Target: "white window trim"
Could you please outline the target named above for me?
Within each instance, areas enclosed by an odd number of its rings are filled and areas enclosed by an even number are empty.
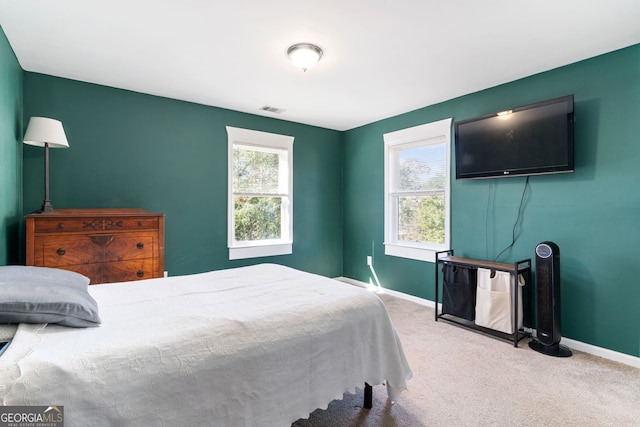
[[[228,244],[230,260],[291,254],[293,239],[293,147],[294,137],[252,130],[231,127],[227,126],[228,142]],[[288,180],[286,189],[289,201],[286,211],[283,216],[282,235],[282,239],[245,242],[239,242],[235,240],[235,232],[233,189],[233,148],[234,144],[249,146],[262,147],[266,149],[284,149],[288,151],[287,159],[288,163]]]
[[[431,262],[435,262],[435,253],[439,251],[448,250],[450,246],[450,189],[451,173],[450,169],[451,135],[451,128],[452,118],[447,118],[439,121],[404,129],[384,134],[385,149],[384,156],[384,174],[385,180],[384,193],[384,242],[386,255]],[[446,173],[445,186],[445,239],[444,244],[425,244],[412,242],[398,241],[393,230],[397,228],[397,215],[390,202],[391,178],[391,150],[401,146],[405,146],[435,138],[443,138],[446,149],[445,162]]]

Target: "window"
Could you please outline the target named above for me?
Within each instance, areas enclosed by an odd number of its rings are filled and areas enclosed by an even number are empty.
[[[227,127],[228,141],[228,234],[229,259],[237,259],[287,254],[292,254],[293,227],[292,220],[292,193],[293,137],[231,127]]]
[[[384,135],[385,151],[385,254],[395,256],[434,262],[436,251],[449,249],[450,235],[449,229],[450,169],[450,148],[451,118],[401,130]]]

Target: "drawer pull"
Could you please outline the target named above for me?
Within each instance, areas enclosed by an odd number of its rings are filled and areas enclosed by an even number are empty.
[[[104,247],[109,245],[113,240],[115,236],[113,235],[88,235],[93,243],[99,246]]]
[[[144,276],[144,271],[142,270],[138,270],[136,274],[138,278],[139,277],[140,278]]]
[[[59,223],[57,227],[59,229],[64,229],[64,223]]]
[[[139,249],[143,249],[144,248],[144,244],[142,242],[138,242],[140,243],[137,243],[136,247]]]
[[[67,250],[63,247],[59,248],[58,248],[56,252],[59,256],[61,256],[65,255],[66,251]]]

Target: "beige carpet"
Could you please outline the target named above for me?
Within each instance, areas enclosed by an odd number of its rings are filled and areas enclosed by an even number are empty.
[[[384,386],[374,386],[374,401],[372,410],[362,409],[362,389],[355,394],[346,393],[343,399],[331,402],[327,408],[314,411],[309,418],[295,422],[294,427],[324,426],[335,427],[358,426],[455,426],[593,426],[640,427],[640,370],[635,368],[574,350],[571,358],[558,358],[542,355],[530,349],[527,340],[522,340],[516,349],[513,344],[473,332],[442,321],[434,322],[434,310],[412,302],[382,294],[382,298],[398,331],[414,374],[400,400],[391,406]]]

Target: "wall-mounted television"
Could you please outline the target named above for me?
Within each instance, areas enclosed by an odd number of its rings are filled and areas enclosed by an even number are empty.
[[[573,94],[561,97],[461,121],[455,122],[455,135],[456,179],[471,179],[572,172],[574,171],[574,111]]]

